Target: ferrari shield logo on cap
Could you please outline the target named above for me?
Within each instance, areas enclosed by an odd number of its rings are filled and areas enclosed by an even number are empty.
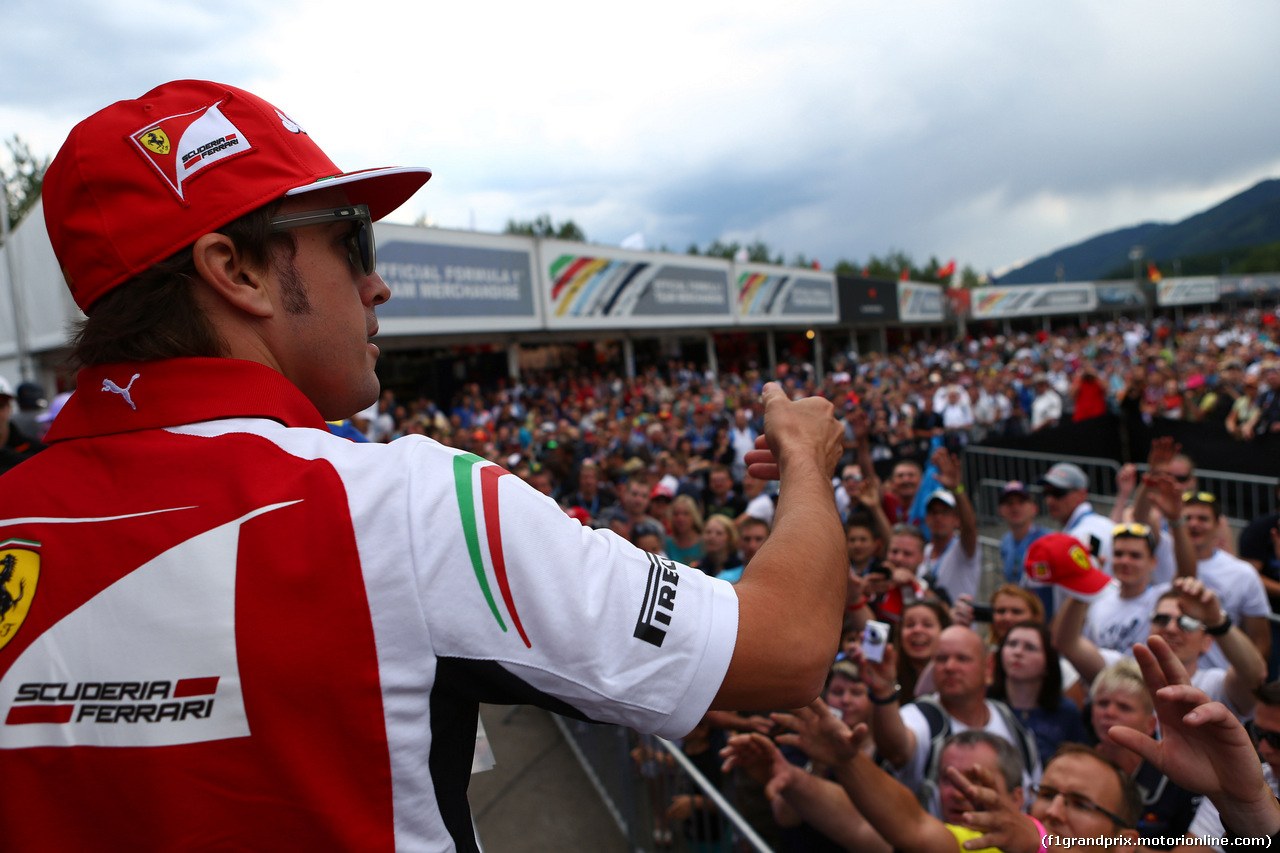
[[[1069,550],[1069,554],[1073,561],[1083,570],[1088,570],[1092,567],[1090,559],[1087,553],[1081,545],[1073,545]]]
[[[186,202],[185,185],[201,170],[252,150],[252,144],[221,111],[218,103],[192,112],[168,117],[136,131],[131,137],[137,149],[155,169],[181,201]]]
[[[4,647],[17,633],[29,612],[36,589],[40,571],[40,557],[38,552],[32,549],[38,548],[40,543],[25,540],[11,539],[0,544],[0,648]]]
[[[171,149],[171,144],[169,139],[164,130],[158,127],[147,131],[140,135],[138,141],[149,150],[160,155],[166,155],[170,153]]]

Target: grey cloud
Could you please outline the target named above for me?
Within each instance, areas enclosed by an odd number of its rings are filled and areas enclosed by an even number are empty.
[[[47,3],[29,2],[6,4],[3,45],[0,51],[0,78],[6,82],[0,101],[9,106],[38,108],[51,115],[83,116],[115,99],[137,97],[162,82],[192,74],[229,81],[245,78],[261,65],[258,59],[228,48],[263,16],[257,5],[244,0],[230,0],[213,7],[198,2],[137,5],[124,14],[120,7],[87,0],[73,0],[58,4],[56,12]]]

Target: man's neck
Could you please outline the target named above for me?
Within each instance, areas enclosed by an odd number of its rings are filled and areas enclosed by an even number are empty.
[[[1127,581],[1120,579],[1120,588],[1119,595],[1121,599],[1128,600],[1136,599],[1144,593],[1150,586],[1150,574],[1140,577],[1131,579]]]
[[[1032,526],[1033,521],[1028,521],[1015,526],[1010,524],[1010,532],[1015,542],[1021,542],[1028,534]]]
[[[972,696],[960,697],[942,700],[942,704],[949,714],[970,728],[980,729],[985,727],[990,719],[990,710],[986,707],[983,694],[979,693]]]

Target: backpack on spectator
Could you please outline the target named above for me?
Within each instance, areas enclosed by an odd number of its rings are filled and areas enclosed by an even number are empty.
[[[944,741],[950,736],[950,716],[937,699],[929,696],[915,698],[914,702],[928,723],[930,732],[929,751],[926,756],[923,780],[917,793],[917,797],[922,806],[928,810],[931,799],[938,787],[938,778]],[[1040,759],[1034,737],[1022,724],[1004,702],[997,700],[989,700],[1003,719],[1008,730],[1013,733],[1023,761],[1024,772],[1029,774]]]

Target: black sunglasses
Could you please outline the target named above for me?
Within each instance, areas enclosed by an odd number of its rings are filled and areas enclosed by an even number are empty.
[[[1045,496],[1059,499],[1068,494],[1067,490],[1062,489],[1052,486],[1047,485],[1042,488],[1042,492]]]
[[[274,217],[270,221],[270,231],[277,232],[344,221],[351,221],[354,227],[345,239],[349,250],[349,260],[353,267],[368,276],[373,274],[376,264],[376,249],[371,215],[367,204],[286,214]]]
[[[1266,730],[1259,727],[1254,723],[1252,727],[1255,735],[1258,741],[1267,743],[1272,749],[1280,749],[1280,732]]]

